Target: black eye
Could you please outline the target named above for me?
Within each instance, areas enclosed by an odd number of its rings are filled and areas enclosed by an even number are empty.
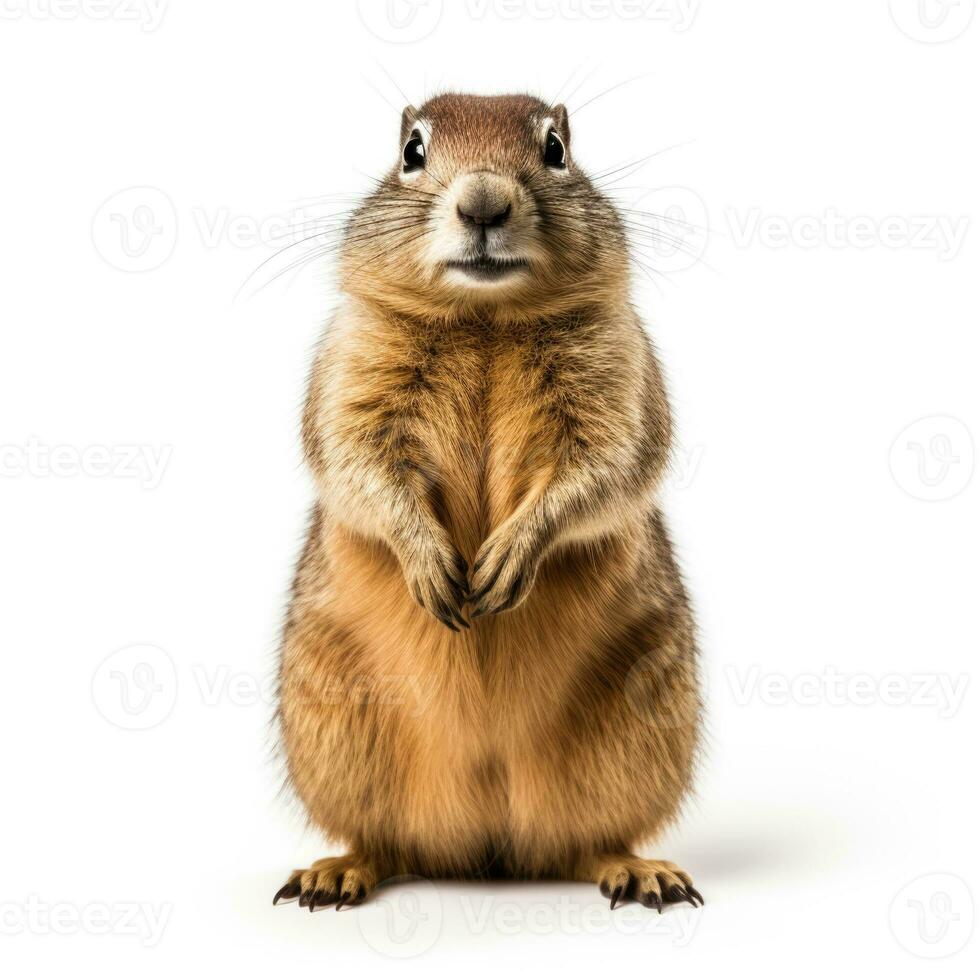
[[[544,153],[544,163],[548,166],[558,168],[564,168],[566,165],[566,153],[565,146],[554,129],[548,131]]]
[[[403,172],[410,172],[424,168],[425,162],[425,151],[423,142],[419,131],[415,129],[406,143],[403,152]]]

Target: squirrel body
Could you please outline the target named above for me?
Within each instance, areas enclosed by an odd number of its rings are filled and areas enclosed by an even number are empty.
[[[671,863],[638,858],[631,850],[674,820],[691,784],[700,724],[694,625],[655,494],[670,453],[671,421],[659,364],[629,298],[625,239],[615,211],[571,161],[566,111],[524,96],[484,97],[450,95],[404,112],[402,161],[351,219],[340,267],[345,297],[315,357],[303,423],[304,446],[319,491],[286,622],[281,658],[279,717],[290,781],[315,826],[349,851],[294,872],[275,899],[298,897],[305,907],[357,903],[392,876],[557,878],[596,881],[613,903],[630,896],[650,906],[701,899],[688,875]]]

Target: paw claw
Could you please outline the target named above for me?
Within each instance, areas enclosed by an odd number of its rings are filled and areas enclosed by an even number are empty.
[[[452,631],[458,632],[460,626],[469,629],[469,625],[460,615],[468,588],[467,579],[468,569],[466,563],[447,539],[440,541],[433,538],[417,550],[415,555],[403,561],[408,590],[420,607]]]
[[[670,862],[639,858],[632,855],[625,854],[620,857],[612,857],[598,869],[597,877],[601,893],[610,900],[610,908],[614,909],[622,898],[626,897],[639,901],[645,908],[656,909],[661,915],[667,903],[687,902],[697,909],[704,904],[704,899],[694,886],[690,876]]]
[[[281,900],[289,900],[296,897],[300,891],[298,883],[288,882],[278,890],[274,898],[272,903],[275,907]]]
[[[274,904],[283,898],[299,897],[299,906],[312,912],[336,904],[338,910],[345,905],[354,905],[363,902],[377,883],[377,874],[373,864],[355,856],[348,856],[328,858],[314,863],[310,869],[295,872],[275,896]]]
[[[648,891],[642,896],[641,903],[648,908],[656,908],[660,915],[663,911],[663,901],[659,893],[655,891]]]

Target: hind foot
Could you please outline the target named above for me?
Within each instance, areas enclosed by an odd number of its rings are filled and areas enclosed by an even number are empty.
[[[594,867],[594,874],[603,895],[610,900],[610,908],[614,909],[621,899],[632,898],[648,908],[656,908],[661,914],[665,903],[686,901],[696,908],[705,901],[694,885],[691,877],[676,865],[670,862],[642,859],[629,854],[598,859]]]
[[[278,891],[273,900],[273,905],[299,897],[299,907],[308,907],[311,913],[318,908],[333,905],[339,910],[346,905],[358,905],[372,892],[378,881],[377,873],[371,863],[362,858],[346,855],[340,857],[326,858],[315,862],[310,869],[294,871],[284,886]]]

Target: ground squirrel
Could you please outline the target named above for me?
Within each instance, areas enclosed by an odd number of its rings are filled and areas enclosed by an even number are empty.
[[[671,901],[701,901],[690,877],[673,863],[636,857],[631,849],[655,836],[675,817],[691,783],[701,717],[692,616],[655,496],[670,452],[671,424],[661,371],[630,299],[628,243],[617,211],[572,159],[567,111],[529,96],[482,97],[450,94],[403,111],[399,162],[351,216],[341,250],[340,284],[344,297],[315,358],[303,422],[305,452],[319,488],[306,546],[298,567],[281,650],[279,721],[290,781],[316,827],[348,851],[294,872],[276,896],[310,908],[356,904],[392,876],[553,878],[597,882],[613,905],[630,897],[658,910]]]

